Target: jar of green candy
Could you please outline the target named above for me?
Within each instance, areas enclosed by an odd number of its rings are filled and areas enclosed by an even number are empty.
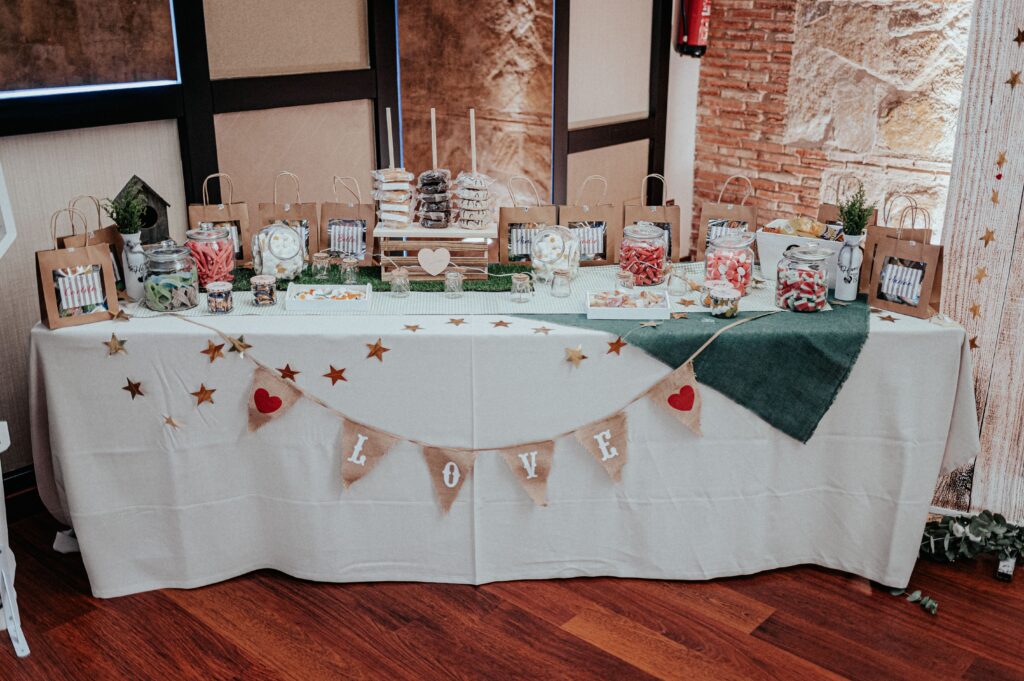
[[[162,312],[173,312],[187,309],[197,306],[199,298],[199,284],[196,264],[188,248],[175,245],[163,245],[146,252],[147,264],[147,273],[144,283],[144,303],[150,309]]]

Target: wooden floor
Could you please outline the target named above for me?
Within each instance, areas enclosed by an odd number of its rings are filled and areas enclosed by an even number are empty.
[[[79,555],[58,555],[50,549],[56,524],[41,514],[12,524],[11,543],[18,561],[17,586],[24,627],[33,654],[19,661],[5,640],[0,639],[0,679],[302,679],[424,679],[447,678],[611,679],[664,678],[695,679],[1024,679],[1024,575],[1009,585],[993,579],[991,561],[960,567],[920,563],[911,584],[940,601],[939,616],[935,618],[859,578],[816,568],[798,568],[702,583],[599,579],[503,583],[480,587],[419,584],[318,584],[264,571],[201,589],[160,591],[108,600],[92,599]]]

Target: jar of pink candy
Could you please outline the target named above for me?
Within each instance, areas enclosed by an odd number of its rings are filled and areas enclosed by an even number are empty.
[[[829,257],[829,251],[813,247],[793,248],[785,252],[777,267],[776,298],[776,305],[780,308],[798,312],[814,312],[824,309],[827,299],[827,267],[826,262]]]
[[[226,282],[233,282],[234,256],[234,246],[228,229],[224,227],[214,227],[190,230],[186,232],[186,240],[185,244],[190,250],[195,261],[198,274],[199,285],[204,288],[211,282],[217,281]]]
[[[747,295],[747,291],[754,268],[754,250],[750,246],[754,241],[754,235],[745,230],[734,230],[713,240],[707,250],[706,263],[707,270],[704,276],[705,282],[726,281],[743,296]]]
[[[620,269],[631,273],[636,286],[653,286],[663,283],[668,273],[668,250],[665,236],[667,232],[654,225],[639,223],[625,227],[624,234],[620,247],[619,260]]]

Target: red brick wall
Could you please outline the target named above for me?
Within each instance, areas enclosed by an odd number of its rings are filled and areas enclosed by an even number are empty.
[[[730,175],[743,174],[750,178],[756,190],[751,202],[757,206],[761,225],[777,217],[817,214],[821,170],[829,165],[823,151],[786,146],[782,142],[785,125],[787,90],[792,52],[796,0],[714,0],[710,30],[709,47],[701,63],[698,99],[694,187],[694,235],[699,224],[701,202],[716,200],[724,182]],[[734,182],[729,189],[742,191],[742,186]],[[732,191],[725,196],[738,196]]]

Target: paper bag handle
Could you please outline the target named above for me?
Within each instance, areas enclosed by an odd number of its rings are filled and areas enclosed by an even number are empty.
[[[662,203],[660,205],[665,206],[665,195],[667,192],[667,181],[663,175],[655,173],[652,173],[645,176],[641,181],[640,198],[640,205],[645,207],[646,198],[647,194],[646,193],[648,179],[653,178],[658,180],[662,183],[663,189]]]
[[[926,209],[920,208],[915,202],[911,205],[905,206],[900,214],[900,218],[897,230],[897,240],[901,240],[902,232],[905,226],[905,222],[908,215],[911,219],[909,229],[916,229],[917,219],[917,215],[922,215],[924,220],[925,229],[931,229],[931,221],[930,214]]]
[[[508,190],[514,207],[521,207],[517,201],[517,197],[512,187],[514,181],[519,180],[528,183],[535,197],[535,205],[538,207],[542,206],[539,193],[535,184],[530,178],[522,175],[515,175],[510,177],[506,184]]]
[[[608,183],[606,178],[601,175],[591,175],[583,180],[577,192],[573,205],[577,207],[581,205],[580,201],[587,184],[593,180],[601,182],[603,186],[601,197],[596,205],[600,206],[606,197],[608,189]]]
[[[897,200],[902,199],[908,202],[908,207],[910,206],[917,207],[917,202],[915,198],[908,194],[900,192],[896,192],[885,205],[883,209],[883,223],[887,226],[891,225],[890,218],[894,206]]]
[[[89,195],[78,195],[71,199],[67,208],[74,210],[79,201],[85,199],[92,201],[96,209],[97,217],[97,221],[96,230],[102,228],[102,217],[100,200],[97,197]],[[86,220],[85,231],[85,245],[89,245],[89,238],[91,233]],[[74,224],[72,220],[73,235],[74,233]]]
[[[337,203],[341,203],[338,195],[337,186],[340,182],[349,193],[357,199],[357,204],[362,204],[361,188],[356,178],[351,176],[340,176],[334,175],[332,183],[332,190]],[[347,181],[350,180],[355,184],[355,191]],[[296,183],[298,182],[296,177]]]
[[[281,171],[275,176],[274,185],[274,203],[278,204],[278,184],[281,177],[284,176],[290,177],[293,181],[295,186],[295,204],[301,203],[300,194],[300,184],[298,176],[289,171]]]
[[[215,173],[209,175],[204,179],[202,187],[202,195],[203,205],[205,206],[209,205],[208,182],[213,178],[221,178],[221,183],[223,184],[225,180],[228,188],[228,199],[225,203],[222,196],[222,204],[233,204],[233,183],[231,177],[226,173]]]
[[[81,217],[84,224],[84,228],[87,230],[88,226],[86,218],[81,212],[73,208],[70,207],[57,210],[51,215],[50,230],[55,249],[58,247],[57,238],[58,217],[66,213],[69,216],[70,224],[72,231],[71,235],[76,234],[75,227],[75,216]]]
[[[840,201],[840,196],[842,192],[845,195],[844,189],[847,181],[851,180],[857,183],[859,189],[863,189],[863,182],[851,173],[849,173],[837,176],[834,191],[835,197],[834,204],[838,206]]]
[[[754,187],[748,176],[737,174],[729,177],[723,185],[718,197],[717,203],[722,203],[722,198],[730,183],[734,180],[742,180],[746,182],[747,186],[747,191],[743,196],[739,205],[744,206],[748,198],[754,194]]]

